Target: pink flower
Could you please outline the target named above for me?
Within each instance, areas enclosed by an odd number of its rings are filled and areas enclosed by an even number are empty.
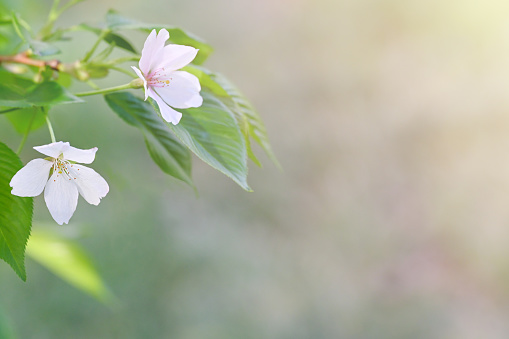
[[[197,77],[187,72],[178,70],[191,62],[195,57],[198,50],[189,46],[170,44],[165,46],[165,42],[169,39],[169,32],[165,29],[161,29],[157,35],[154,29],[146,39],[139,63],[139,69],[133,66],[132,67],[135,72],[144,81],[145,97],[145,101],[149,96],[156,101],[162,116],[165,120],[175,125],[179,123],[182,114],[172,108],[183,109],[193,107],[198,107],[202,105],[203,99],[200,95],[201,86]]]

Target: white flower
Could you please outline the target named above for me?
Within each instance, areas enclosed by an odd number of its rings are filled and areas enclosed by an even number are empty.
[[[17,172],[11,180],[12,194],[23,197],[31,197],[38,196],[44,190],[45,201],[51,215],[58,224],[68,223],[76,208],[78,200],[78,192],[89,204],[98,205],[101,198],[105,197],[109,190],[108,184],[100,175],[90,168],[74,163],[78,162],[88,164],[93,162],[97,148],[83,150],[72,147],[69,143],[61,141],[33,148],[39,152],[50,157],[45,159],[34,159]],[[53,173],[49,178],[51,169]]]
[[[165,47],[165,43],[169,38],[169,32],[165,29],[161,29],[157,35],[155,30],[152,31],[146,40],[144,45],[139,63],[139,69],[133,66],[132,67],[135,72],[144,81],[145,97],[146,101],[148,96],[156,101],[159,107],[162,117],[167,121],[175,125],[179,123],[182,114],[171,107],[182,109],[193,107],[198,107],[202,105],[203,99],[200,95],[201,86],[197,77],[187,72],[178,70],[191,62],[199,50],[189,46],[170,44]]]

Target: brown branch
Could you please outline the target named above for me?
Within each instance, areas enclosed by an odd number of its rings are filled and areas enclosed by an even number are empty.
[[[4,56],[0,55],[0,63],[5,62],[17,63],[22,64],[33,66],[41,68],[47,66],[54,70],[58,71],[59,69],[60,61],[55,59],[46,61],[42,60],[31,59],[26,52],[24,52],[11,56]]]

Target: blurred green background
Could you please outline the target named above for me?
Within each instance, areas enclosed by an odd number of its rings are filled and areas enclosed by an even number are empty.
[[[143,1],[89,0],[72,9],[58,24],[98,23],[110,7],[141,21],[177,25],[190,30],[213,45],[216,51],[204,65],[231,78],[259,109],[285,172],[281,173],[259,152],[266,165],[262,170],[251,163],[249,181],[255,193],[247,193],[219,173],[195,160],[193,174],[200,194],[161,173],[148,156],[141,135],[109,110],[101,97],[87,99],[88,105],[61,106],[52,113],[56,136],[81,148],[100,147],[93,167],[109,181],[112,190],[97,208],[81,201],[70,225],[58,229],[81,242],[119,302],[111,309],[65,283],[31,260],[27,262],[28,283],[21,282],[5,263],[0,265],[0,308],[18,338],[383,338],[509,338],[509,86],[509,5],[508,1],[445,0],[229,0],[203,1],[149,0]],[[50,1],[10,1],[27,20],[41,26],[50,6]],[[68,62],[80,57],[95,38],[90,33],[75,33]],[[0,138],[16,149],[20,139],[4,117],[0,117]],[[36,198],[35,220],[53,224],[42,198]],[[27,146],[49,143],[47,130],[42,128],[29,137]],[[100,82],[105,86],[126,82],[128,77],[122,75]],[[21,156],[24,163],[39,155],[26,146]],[[146,36],[134,34],[128,37],[140,48]]]

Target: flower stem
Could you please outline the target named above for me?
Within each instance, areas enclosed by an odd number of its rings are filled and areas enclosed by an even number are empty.
[[[58,7],[60,2],[60,0],[54,0],[53,4],[48,15],[47,21],[45,25],[41,30],[39,34],[41,38],[45,36],[50,34],[53,28],[53,26],[59,15],[58,11]]]
[[[96,50],[100,43],[104,38],[106,35],[110,33],[110,30],[109,29],[106,29],[102,30],[97,40],[90,50],[87,53],[83,59],[82,62],[85,63],[90,59]]]
[[[143,82],[142,80],[138,78],[139,79],[134,79],[134,80],[127,84],[122,85],[114,87],[92,91],[74,94],[79,97],[95,95],[100,94],[105,94],[118,91],[129,89],[138,88],[142,88],[143,86]]]
[[[48,128],[50,135],[52,143],[55,143],[56,141],[54,133],[51,122],[50,121],[47,115],[44,117],[46,118],[46,122],[48,126]]]
[[[37,112],[37,108],[34,107],[34,109],[33,114],[26,131],[20,144],[16,152],[17,155],[19,155],[23,148],[25,144],[29,133],[31,129],[33,123],[35,119]]]

